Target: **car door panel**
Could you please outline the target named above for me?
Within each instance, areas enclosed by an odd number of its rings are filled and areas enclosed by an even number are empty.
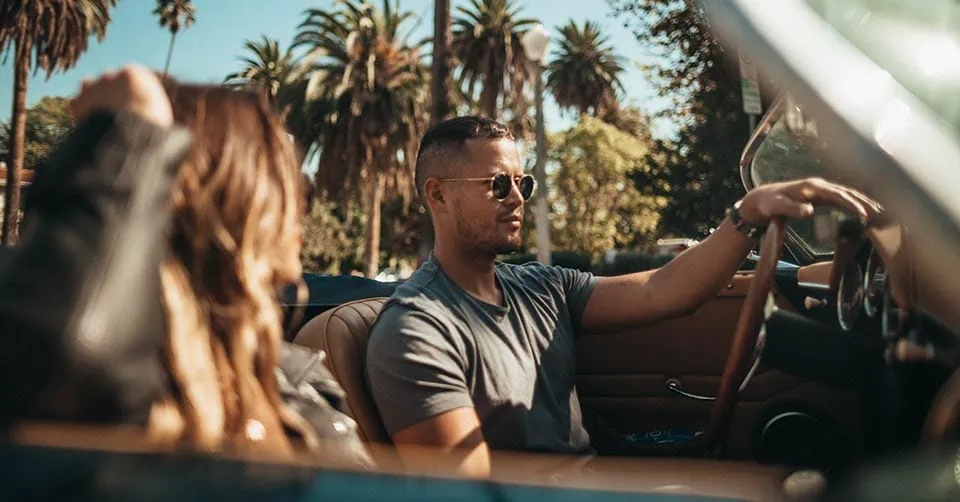
[[[695,431],[705,425],[714,402],[681,396],[667,388],[667,380],[678,380],[684,392],[710,397],[716,393],[739,313],[752,277],[752,272],[743,272],[736,275],[725,289],[691,315],[658,323],[612,333],[581,335],[578,340],[578,391],[586,422],[593,435],[595,446],[601,453],[630,454],[630,442],[641,436],[679,430]],[[859,404],[854,392],[823,387],[762,366],[744,391],[734,414],[727,442],[727,454],[734,458],[753,459],[756,431],[771,414],[793,409],[811,410],[827,418],[855,448],[860,445],[858,436]],[[778,293],[775,297],[780,308],[799,310]]]

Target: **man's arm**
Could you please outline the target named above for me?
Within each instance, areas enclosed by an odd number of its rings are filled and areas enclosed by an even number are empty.
[[[581,328],[590,333],[655,322],[687,314],[694,311],[720,291],[737,271],[755,243],[737,230],[727,217],[714,233],[701,243],[684,252],[660,269],[621,276],[601,278],[587,303],[581,322]],[[851,190],[819,179],[812,179],[767,185],[753,190],[744,197],[740,210],[743,219],[756,225],[765,226],[775,217],[802,219],[812,216],[814,203],[842,207],[864,218],[879,210],[874,202]]]
[[[424,461],[441,460],[443,469],[455,468],[460,473],[471,476],[488,476],[490,469],[489,451],[482,435],[479,418],[474,408],[466,376],[467,363],[451,327],[444,320],[398,305],[388,305],[380,315],[371,335],[367,353],[367,372],[371,390],[385,427],[396,445],[402,460],[412,467],[422,466]],[[436,451],[446,453],[438,458]]]
[[[490,473],[490,452],[481,432],[479,419],[474,408],[464,407],[442,413],[401,430],[391,436],[401,458],[407,465],[414,466],[423,460],[424,447],[435,447],[434,451],[441,453],[446,469],[451,467],[461,474],[476,477],[487,477]]]
[[[690,313],[715,295],[723,288],[740,267],[755,242],[737,231],[726,218],[718,229],[701,243],[683,252],[661,268],[624,275],[600,278],[584,311],[581,327],[588,332],[599,332],[659,321]]]

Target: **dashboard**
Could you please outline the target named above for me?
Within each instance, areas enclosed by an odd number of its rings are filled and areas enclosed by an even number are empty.
[[[863,225],[858,222],[840,228],[837,234],[833,260],[800,267],[796,270],[797,286],[807,296],[802,312],[809,318],[832,326],[829,337],[809,337],[817,343],[834,345],[833,352],[846,352],[851,346],[862,345],[869,350],[880,367],[872,387],[864,394],[870,415],[883,424],[876,436],[878,443],[894,448],[914,445],[919,441],[936,444],[959,435],[957,401],[960,397],[960,341],[955,330],[950,330],[949,316],[956,313],[956,299],[938,285],[950,281],[949,269],[930,259],[929,246],[922,246],[906,227],[892,222],[873,222]],[[829,363],[830,359],[819,355],[812,357],[818,367]],[[950,377],[956,381],[952,387],[946,383]],[[884,361],[875,359],[880,353]]]
[[[893,295],[886,268],[877,250],[867,243],[864,251],[858,254],[861,258],[853,260],[843,266],[836,292],[835,304],[838,325],[845,331],[864,330],[877,331],[885,341],[895,341],[903,335],[909,316],[907,309],[903,308]]]
[[[837,326],[847,332],[863,333],[869,336],[878,336],[887,346],[889,359],[911,362],[938,361],[952,367],[960,366],[960,348],[955,337],[933,316],[927,314],[923,308],[931,294],[930,289],[917,280],[916,265],[917,256],[911,252],[910,239],[907,229],[893,221],[875,221],[865,226],[857,222],[847,227],[846,235],[840,234],[830,271],[829,284],[824,285],[829,297],[826,302],[835,312]]]

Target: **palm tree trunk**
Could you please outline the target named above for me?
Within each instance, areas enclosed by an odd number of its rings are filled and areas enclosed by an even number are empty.
[[[7,172],[3,213],[3,224],[1,241],[3,245],[15,245],[18,239],[17,232],[18,228],[22,174],[24,161],[26,118],[26,104],[31,47],[29,37],[24,36],[16,43],[16,52],[14,94],[10,142],[10,149],[11,164],[7,168]]]
[[[366,196],[368,216],[365,232],[365,239],[363,259],[364,265],[364,275],[369,278],[373,278],[378,274],[381,221],[381,205],[384,193],[384,184],[382,178],[376,175],[375,179],[368,180],[367,192]]]
[[[163,73],[164,76],[167,76],[172,57],[172,51],[173,51],[176,34],[176,32],[171,32],[171,38],[169,46]]]
[[[496,120],[498,116],[497,104],[499,93],[499,82],[489,76],[485,79],[482,92],[481,93],[481,105],[484,112],[488,118]]]
[[[435,124],[448,117],[451,111],[450,81],[451,63],[449,50],[452,39],[450,11],[450,0],[435,0],[433,47],[431,73],[431,87],[432,107],[430,120],[431,124]]]
[[[435,0],[433,50],[431,72],[431,90],[432,106],[430,118],[431,125],[435,125],[441,121],[449,117],[452,108],[450,92],[450,85],[451,63],[449,50],[452,39],[450,9],[450,0]],[[419,224],[421,232],[421,239],[418,255],[418,266],[427,260],[434,246],[434,229],[428,212],[424,211],[419,216]]]

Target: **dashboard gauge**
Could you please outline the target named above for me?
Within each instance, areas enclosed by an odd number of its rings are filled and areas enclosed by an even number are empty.
[[[883,338],[889,341],[896,340],[903,332],[906,322],[906,313],[895,301],[888,285],[886,285],[882,299],[881,330]]]
[[[844,272],[840,281],[837,293],[837,309],[838,321],[841,328],[847,331],[852,330],[857,324],[860,318],[863,305],[864,295],[863,269],[858,263],[851,263]]]
[[[869,318],[873,318],[882,311],[884,297],[886,290],[886,271],[876,251],[871,251],[866,267],[863,281],[864,305],[864,311]]]

